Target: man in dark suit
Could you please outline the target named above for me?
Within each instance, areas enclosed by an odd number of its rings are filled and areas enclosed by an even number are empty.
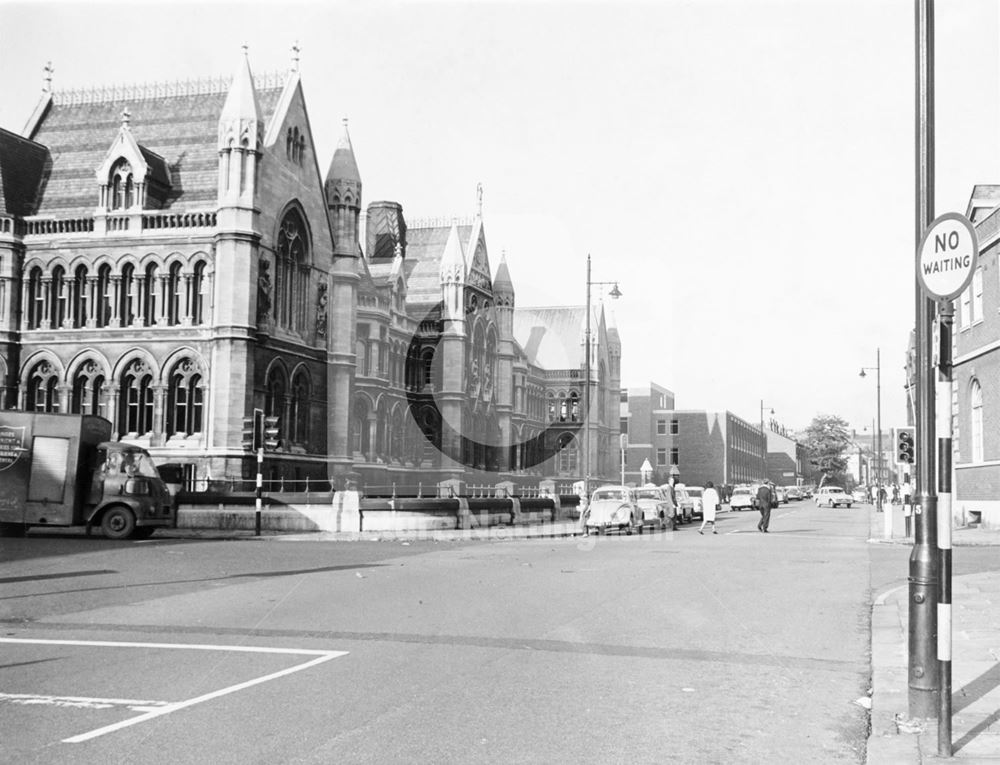
[[[758,487],[757,496],[758,508],[761,514],[761,519],[757,527],[760,532],[768,533],[769,524],[773,498],[773,491],[768,483],[764,482]]]

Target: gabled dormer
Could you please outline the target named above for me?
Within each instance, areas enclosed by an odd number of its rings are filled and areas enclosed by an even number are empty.
[[[163,206],[170,189],[170,177],[166,162],[163,157],[139,145],[131,130],[130,123],[131,115],[126,107],[121,114],[122,122],[117,135],[96,172],[96,179],[100,189],[98,208],[98,213],[140,211],[144,209],[157,209]]]

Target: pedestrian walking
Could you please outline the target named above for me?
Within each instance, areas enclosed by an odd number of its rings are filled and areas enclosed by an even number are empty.
[[[757,492],[758,508],[761,514],[761,519],[757,527],[760,532],[768,533],[771,510],[774,505],[774,494],[768,483],[764,482],[759,487]]]
[[[716,524],[716,514],[720,504],[720,498],[718,493],[714,487],[713,482],[708,481],[702,496],[702,523],[699,529],[699,534],[703,534],[706,523],[712,523],[712,533],[717,535]]]

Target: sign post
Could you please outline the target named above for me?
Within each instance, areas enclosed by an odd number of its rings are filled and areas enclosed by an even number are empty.
[[[975,229],[967,218],[956,213],[947,213],[937,218],[921,238],[917,257],[918,278],[924,297],[937,301],[938,332],[937,375],[934,397],[936,433],[924,433],[921,448],[937,456],[937,502],[930,505],[936,516],[925,521],[936,526],[938,584],[936,611],[938,676],[940,684],[938,700],[938,754],[948,757],[952,755],[951,698],[952,674],[951,669],[952,637],[951,578],[952,490],[951,486],[953,425],[952,394],[953,381],[952,354],[953,299],[959,296],[972,280],[978,264],[979,244]],[[901,453],[906,450],[905,442],[897,447]]]

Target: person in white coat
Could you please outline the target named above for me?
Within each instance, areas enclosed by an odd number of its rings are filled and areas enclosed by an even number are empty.
[[[712,533],[717,535],[716,524],[716,514],[720,504],[720,497],[712,482],[708,481],[702,496],[702,523],[699,529],[699,534],[703,534],[706,523],[712,523]]]

